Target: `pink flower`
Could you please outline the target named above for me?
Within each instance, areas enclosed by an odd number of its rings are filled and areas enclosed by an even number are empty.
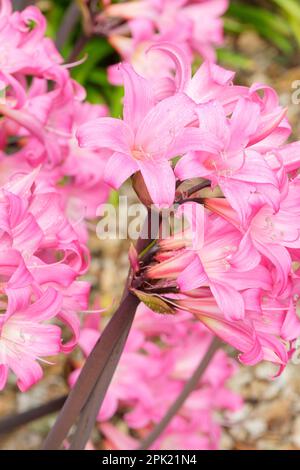
[[[213,332],[226,342],[240,351],[240,360],[247,365],[255,364],[263,360],[267,360],[279,365],[281,372],[294,352],[295,344],[300,332],[300,323],[296,313],[299,285],[296,267],[300,257],[299,243],[300,231],[297,222],[299,218],[298,189],[298,179],[289,183],[289,191],[281,202],[280,209],[277,213],[268,205],[258,206],[250,218],[246,230],[241,227],[237,213],[232,209],[227,200],[222,198],[205,200],[205,206],[219,216],[205,212],[202,206],[192,201],[181,206],[180,211],[189,219],[189,227],[168,238],[160,240],[150,265],[136,273],[136,282],[139,289],[144,289],[145,297],[139,297],[155,310],[155,301],[160,302],[175,312],[183,310],[193,314]]]
[[[214,152],[192,152],[182,158],[177,165],[175,171],[177,177],[181,179],[191,178],[197,176],[207,178],[212,181],[213,186],[219,185],[228,201],[239,214],[242,224],[245,224],[249,213],[249,202],[253,194],[260,193],[262,201],[271,205],[277,210],[279,206],[280,194],[279,183],[276,174],[269,165],[265,157],[254,148],[250,142],[255,142],[259,139],[258,135],[263,136],[270,135],[278,124],[278,120],[274,118],[273,126],[268,127],[268,131],[263,132],[260,123],[263,119],[260,115],[260,109],[258,104],[243,98],[237,104],[230,120],[226,116],[222,106],[216,101],[201,105],[198,109],[200,128],[202,132],[208,132],[211,136],[211,140],[218,149]]]
[[[61,296],[53,289],[49,288],[41,297],[31,304],[29,303],[16,311],[9,314],[2,314],[0,320],[0,391],[6,386],[9,369],[17,376],[19,389],[24,392],[42,378],[43,372],[41,367],[37,361],[43,361],[44,357],[56,355],[60,352],[61,344],[61,329],[57,326],[44,323],[46,321],[53,319],[59,312],[61,308]]]
[[[183,312],[175,316],[164,316],[155,314],[145,307],[140,305],[120,363],[98,417],[99,428],[108,440],[107,444],[108,448],[128,449],[137,447],[139,442],[119,432],[116,426],[107,421],[113,418],[115,424],[120,413],[125,410],[124,418],[128,427],[141,437],[145,429],[149,429],[162,418],[171,403],[180,392],[185,382],[191,375],[211,341],[211,334],[190,315]],[[233,412],[242,406],[241,398],[227,388],[226,381],[236,372],[236,365],[223,351],[219,351],[213,359],[202,380],[163,434],[155,443],[152,448],[157,449],[168,449],[175,448],[196,449],[217,448],[221,432],[220,426],[214,415],[215,410]],[[86,357],[99,336],[98,324],[88,318],[80,339],[80,345]],[[78,368],[70,375],[69,382],[73,384],[79,372]]]
[[[151,39],[151,35],[154,40],[168,40],[182,45],[191,51],[195,51],[211,61],[215,60],[215,56],[214,47],[223,43],[223,23],[220,17],[224,14],[228,6],[227,0],[183,0],[178,1],[170,0],[143,0],[110,5],[105,9],[104,16],[120,17],[128,20],[128,28],[134,39],[128,39],[123,34],[119,34],[118,42],[127,41],[127,49],[131,48],[133,57],[146,38],[142,32],[147,31],[146,39]],[[203,18],[202,22],[198,21],[198,18]]]
[[[239,357],[241,362],[248,365],[253,365],[263,360],[266,360],[274,363],[280,365],[279,373],[282,371],[294,351],[292,346],[295,339],[299,336],[300,330],[300,323],[293,308],[272,300],[264,304],[260,305],[261,300],[259,295],[256,291],[249,292],[245,296],[247,313],[244,319],[239,321],[231,321],[226,319],[217,305],[215,300],[207,293],[203,292],[203,296],[188,297],[177,300],[175,302],[179,309],[181,308],[190,312],[197,316],[209,329],[226,342],[242,352]]]
[[[75,133],[79,125],[89,119],[96,118],[107,114],[107,109],[103,106],[91,105],[78,101],[74,93],[69,95],[65,104],[60,106],[60,113],[58,113],[56,95],[51,92],[45,93],[44,87],[47,82],[40,79],[34,82],[31,89],[32,95],[27,99],[23,110],[12,109],[4,104],[2,110],[6,117],[3,122],[3,136],[6,140],[13,138],[22,143],[14,152],[8,162],[7,156],[2,159],[1,166],[7,177],[11,176],[18,168],[28,172],[39,164],[43,165],[38,177],[39,181],[50,180],[64,198],[65,209],[70,219],[84,240],[86,236],[84,222],[86,218],[95,217],[98,205],[106,200],[110,189],[103,181],[103,175],[106,157],[110,152],[104,151],[93,152],[87,149],[80,149],[75,137]]]
[[[281,202],[279,211],[275,212],[272,207],[267,205],[254,207],[248,221],[248,228],[245,236],[250,244],[268,260],[274,268],[274,294],[281,295],[288,289],[290,276],[292,269],[292,262],[296,252],[300,247],[299,203],[299,177],[289,183],[288,192],[286,196]],[[217,213],[228,220],[236,226],[240,226],[237,215],[232,209],[226,200],[212,198],[206,201],[206,206],[211,210]]]
[[[157,100],[164,93],[166,96],[170,96],[177,92],[185,92],[195,103],[200,104],[208,103],[213,100],[217,100],[224,108],[227,114],[231,114],[237,102],[241,97],[249,95],[249,88],[245,86],[238,86],[233,83],[235,72],[223,68],[218,65],[207,60],[203,62],[192,77],[191,64],[191,59],[185,50],[173,42],[165,40],[152,44],[147,53],[147,58],[151,59],[153,54],[157,62],[157,54],[160,54],[160,60],[168,64],[169,68],[169,74],[164,71],[163,75],[155,74],[154,81]],[[272,104],[274,104],[274,98],[272,95]],[[251,94],[255,94],[254,88]]]
[[[115,188],[119,188],[123,182],[135,172],[140,171],[153,202],[159,206],[169,206],[173,203],[175,194],[175,177],[169,161],[179,153],[183,153],[198,145],[190,138],[190,129],[186,128],[195,118],[193,102],[184,94],[179,93],[162,101],[155,105],[150,83],[135,73],[129,65],[124,64],[122,68],[124,75],[125,90],[124,107],[124,119],[103,118],[88,122],[79,128],[77,135],[80,145],[92,149],[103,148],[111,151],[111,155],[106,164],[104,180]]]
[[[245,309],[243,297],[241,291],[251,288],[261,288],[267,290],[271,288],[271,278],[269,273],[260,263],[261,258],[258,251],[242,235],[233,225],[204,211],[203,207],[195,203],[190,202],[180,206],[180,212],[187,216],[191,224],[191,234],[186,232],[181,240],[176,237],[162,240],[161,245],[163,250],[161,258],[159,253],[155,260],[160,261],[147,269],[147,276],[152,279],[175,279],[181,292],[191,291],[197,288],[208,286],[215,298],[217,303],[227,319],[243,319]]]
[[[9,368],[17,375],[19,387],[23,392],[42,377],[42,369],[36,361],[43,357],[69,351],[76,345],[79,334],[79,319],[76,312],[86,309],[89,292],[89,284],[76,279],[88,268],[88,251],[79,241],[76,233],[64,215],[60,199],[53,187],[38,186],[34,184],[38,173],[37,170],[27,175],[17,175],[0,189],[0,273],[2,282],[0,289],[1,302],[0,347],[1,388],[5,386]],[[69,327],[74,335],[65,345],[61,340],[61,327],[46,324],[45,321],[59,319]],[[22,368],[20,368],[20,357],[22,357]]]

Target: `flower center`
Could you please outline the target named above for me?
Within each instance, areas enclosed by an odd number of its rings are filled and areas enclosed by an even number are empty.
[[[136,160],[143,160],[150,159],[151,157],[151,155],[149,153],[145,152],[143,148],[141,147],[139,148],[133,148],[131,151],[132,157]]]

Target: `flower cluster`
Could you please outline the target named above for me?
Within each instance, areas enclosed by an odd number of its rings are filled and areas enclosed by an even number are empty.
[[[50,181],[64,197],[65,208],[73,222],[79,224],[84,218],[95,217],[98,204],[106,200],[109,188],[103,183],[103,152],[84,151],[79,148],[75,136],[75,132],[79,125],[87,120],[107,115],[107,108],[103,105],[92,105],[84,101],[86,93],[84,89],[72,79],[68,70],[69,65],[65,65],[52,40],[45,37],[46,22],[39,10],[32,5],[21,12],[12,12],[10,0],[1,1],[0,17],[0,36],[1,40],[0,65],[0,90],[1,94],[0,111],[2,118],[0,128],[0,154],[1,182],[3,183],[16,171],[29,172],[41,164],[42,167],[37,179]]]
[[[132,449],[138,447],[138,438],[142,438],[165,414],[170,403],[174,401],[204,355],[212,337],[211,333],[189,314],[183,313],[173,316],[164,316],[156,314],[141,304],[139,308],[121,360],[98,417],[99,429],[105,437],[107,448]],[[216,415],[217,412],[235,412],[242,406],[241,398],[229,389],[226,384],[236,371],[236,365],[221,349],[215,356],[200,382],[166,430],[152,446],[156,449],[217,449],[222,431]],[[100,334],[98,316],[90,316],[86,319],[79,342],[85,357],[89,355]],[[128,429],[125,435],[116,424],[116,418],[122,419],[122,415]],[[80,371],[79,367],[70,374],[69,381],[72,386]]]
[[[86,243],[87,234],[84,219],[96,216],[97,205],[107,199],[109,188],[103,181],[104,158],[108,152],[96,152],[80,149],[75,136],[76,130],[81,123],[107,114],[106,106],[85,103],[85,90],[71,78],[69,71],[52,40],[45,37],[46,21],[38,8],[31,6],[20,12],[13,12],[10,0],[2,0],[0,6],[0,112],[1,116],[0,131],[0,279],[0,390],[5,386],[10,368],[18,378],[18,387],[24,392],[42,377],[42,369],[37,361],[42,361],[44,357],[71,351],[77,343],[80,325],[77,313],[87,308],[90,285],[77,279],[87,270],[89,263],[89,253]],[[68,325],[73,337],[67,341],[62,341],[62,329],[54,324],[58,321]]]
[[[228,0],[138,0],[136,1],[127,1],[120,3],[108,5],[98,19],[99,24],[107,19],[120,19],[124,21],[120,26],[113,28],[109,35],[109,41],[119,53],[122,59],[132,63],[140,74],[149,78],[154,78],[170,70],[170,63],[158,53],[153,53],[146,59],[145,53],[151,44],[166,41],[170,42],[184,49],[191,61],[195,53],[210,61],[216,61],[215,47],[223,44],[223,22],[221,18],[228,6]],[[120,76],[116,67],[112,66],[108,68],[109,77],[112,83],[121,83]]]
[[[254,364],[264,359],[277,363],[283,368],[293,353],[295,341],[300,334],[300,322],[296,313],[299,291],[299,262],[300,234],[299,209],[300,181],[296,171],[300,166],[300,143],[285,143],[291,132],[286,116],[286,110],[281,107],[276,92],[269,87],[258,83],[249,88],[234,85],[232,81],[234,73],[205,62],[192,78],[188,60],[183,52],[173,44],[163,43],[154,47],[174,61],[177,72],[173,78],[165,81],[162,95],[161,76],[154,82],[139,76],[129,64],[121,65],[125,86],[124,111],[123,120],[103,118],[84,124],[77,133],[81,146],[111,150],[111,155],[106,164],[103,178],[117,189],[131,174],[139,175],[137,191],[142,200],[150,200],[158,207],[167,207],[176,202],[180,204],[179,214],[184,214],[190,221],[189,230],[159,241],[155,256],[140,265],[140,272],[136,272],[133,287],[142,300],[153,306],[153,294],[166,304],[161,309],[170,306],[178,310],[182,309],[193,313],[216,334],[242,352],[239,359],[246,364]],[[202,187],[211,187],[204,193],[197,191],[190,200],[180,188],[182,182],[201,177]]]
[[[52,186],[41,183],[35,185],[36,171],[24,176],[17,175],[5,185],[0,188],[0,275],[1,279],[0,294],[0,389],[4,388],[10,368],[17,377],[20,390],[25,391],[42,377],[42,367],[36,362],[46,356],[55,355],[61,352],[69,352],[77,343],[79,335],[79,320],[76,312],[87,308],[89,289],[89,284],[83,281],[78,281],[77,277],[86,271],[89,257],[86,246],[81,243],[76,233],[64,214],[62,199]],[[61,337],[61,327],[46,323],[55,318],[68,325],[73,337],[64,344]]]

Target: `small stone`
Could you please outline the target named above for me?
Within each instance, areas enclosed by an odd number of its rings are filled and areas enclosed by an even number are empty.
[[[223,431],[220,442],[220,449],[225,450],[230,450],[234,448],[234,441],[233,439],[227,432]]]
[[[293,424],[292,433],[292,443],[297,447],[295,448],[300,449],[300,416],[297,416]]]
[[[256,53],[260,53],[262,49],[265,49],[266,44],[255,31],[245,31],[239,36],[238,41],[238,47],[244,52],[248,54],[246,55],[252,55]]]
[[[250,420],[250,419],[246,421],[245,420],[244,427],[250,435],[251,439],[255,440],[261,436],[266,432],[267,428],[267,426],[265,422],[261,419],[254,419]]]
[[[265,362],[262,362],[264,363],[260,363],[257,367],[256,365],[255,370],[254,368],[255,377],[261,380],[265,380],[269,381],[274,375],[276,372],[276,366],[273,365],[273,364]]]
[[[233,425],[229,430],[231,436],[237,441],[246,441],[247,437],[247,432],[245,428],[243,426],[239,425]]]
[[[279,395],[283,385],[280,381],[275,381],[269,384],[269,385],[264,392],[262,396],[263,399],[268,400],[273,400]]]

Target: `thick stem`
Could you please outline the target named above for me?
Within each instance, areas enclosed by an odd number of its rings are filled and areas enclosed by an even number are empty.
[[[211,182],[208,180],[206,180],[196,185],[188,190],[187,189],[186,196],[188,197],[192,196],[192,195],[201,190],[207,188],[211,186]]]
[[[35,0],[13,0],[13,6],[14,10],[22,10],[26,8],[26,7],[31,5],[35,3]]]
[[[68,398],[44,444],[44,449],[59,449],[70,430],[80,414],[78,425],[79,430],[75,432],[74,438],[71,444],[72,449],[83,448],[89,436],[90,432],[95,420],[123,351],[135,314],[139,301],[135,296],[131,294],[128,290],[130,279],[128,278],[121,303],[117,311],[113,316],[87,359],[75,385],[71,391]],[[141,237],[137,243],[137,250],[140,254],[146,246],[151,243],[151,239]],[[144,229],[151,224],[151,218],[149,214],[145,222]]]
[[[54,426],[48,436],[43,447],[46,450],[52,450],[59,449],[69,432],[71,427],[75,422],[86,404],[100,377],[105,377],[103,388],[105,394],[122,352],[124,343],[126,339],[124,332],[128,332],[132,323],[139,300],[128,292],[123,301],[103,332],[87,360],[75,385],[72,389],[60,413]]]
[[[80,450],[84,448],[89,438],[91,432],[104,399],[113,375],[116,369],[126,342],[134,317],[134,314],[133,314],[131,323],[126,325],[123,334],[116,346],[112,360],[114,364],[113,372],[111,374],[111,369],[105,368],[99,377],[95,386],[81,412],[77,427],[77,428],[71,441],[70,450]],[[151,242],[151,215],[148,210],[147,218],[145,221],[142,232],[136,247],[138,253],[142,253]],[[123,296],[127,295],[127,289],[130,281],[128,278]]]
[[[189,380],[184,387],[182,391],[175,401],[171,406],[163,418],[155,427],[149,435],[142,441],[140,445],[139,450],[149,449],[157,439],[163,432],[172,420],[176,415],[184,403],[191,393],[196,387],[198,385],[199,381],[205,372],[209,364],[215,353],[219,348],[221,343],[219,339],[215,337],[212,341],[204,357],[200,362],[198,366],[195,370],[192,376]]]
[[[66,400],[67,395],[52,400],[47,403],[43,404],[39,406],[18,414],[8,416],[4,418],[0,421],[0,435],[9,433],[18,427],[27,424],[32,421],[36,420],[54,412],[58,411],[63,405]]]
[[[112,379],[114,373],[120,360],[134,317],[135,311],[138,303],[138,301],[134,310],[132,308],[129,320],[125,326],[123,333],[113,350],[110,359],[110,368],[106,367],[98,378],[97,382],[91,394],[89,399],[81,411],[80,418],[75,433],[71,440],[70,450],[83,450],[85,447],[97,418],[100,409]]]
[[[190,198],[181,199],[177,204],[181,205],[186,203],[189,202],[194,202],[199,204],[203,204],[204,199],[203,198],[195,197],[188,197]]]
[[[90,38],[84,34],[82,34],[78,39],[71,53],[68,58],[67,62],[71,63],[77,59],[80,53],[84,48],[88,42]]]
[[[199,198],[189,199],[198,192],[211,186],[211,182],[209,180],[205,180],[200,183],[183,192],[182,194],[177,197],[175,202],[178,204],[182,204],[189,201],[193,200],[196,202],[200,202],[201,204],[201,199],[197,200]],[[179,187],[181,183],[183,182],[179,182]]]
[[[69,37],[80,18],[80,11],[76,2],[77,1],[72,1],[67,10],[64,16],[61,24],[56,36],[56,46],[60,51],[62,48],[69,38]]]

